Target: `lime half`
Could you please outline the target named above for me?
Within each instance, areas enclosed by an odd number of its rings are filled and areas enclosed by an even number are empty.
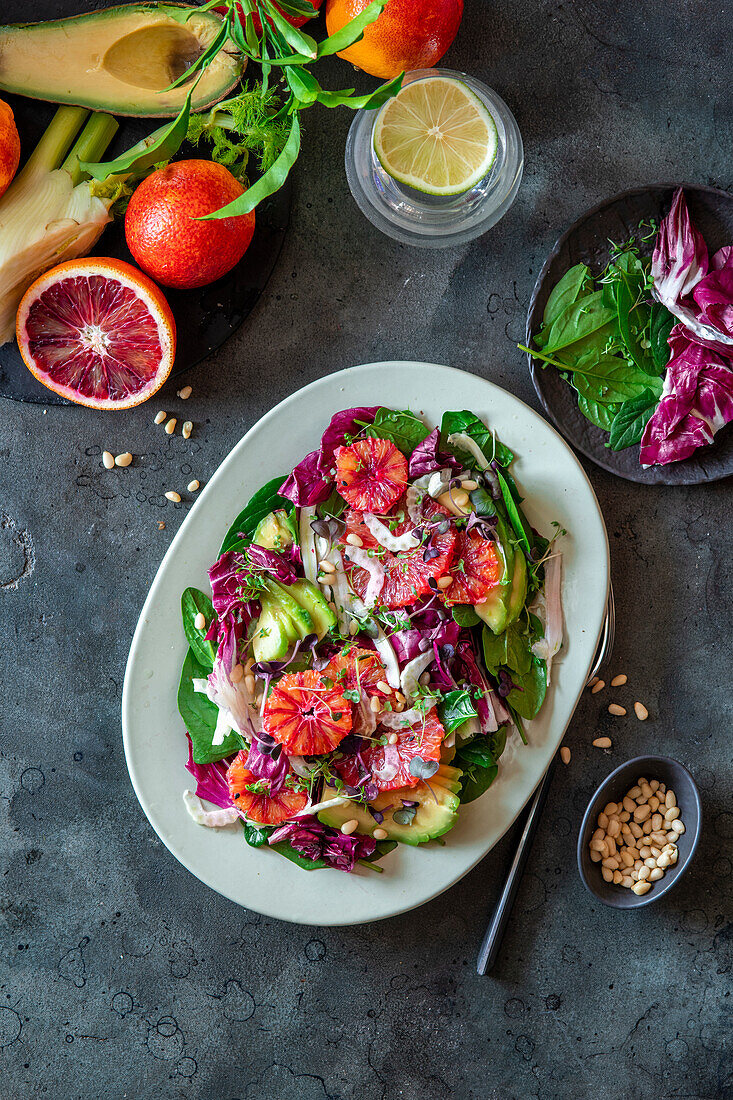
[[[435,75],[409,83],[381,109],[374,128],[374,149],[383,168],[393,179],[425,193],[436,195],[453,195],[467,191],[486,175],[495,160],[498,140],[496,126],[490,112],[467,85],[457,79]]]

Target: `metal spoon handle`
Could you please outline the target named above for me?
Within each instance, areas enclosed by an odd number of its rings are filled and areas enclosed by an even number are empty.
[[[516,852],[501,894],[494,910],[478,954],[477,971],[479,975],[485,975],[493,966],[498,955],[517,892],[551,783],[555,759],[554,757],[533,798]]]

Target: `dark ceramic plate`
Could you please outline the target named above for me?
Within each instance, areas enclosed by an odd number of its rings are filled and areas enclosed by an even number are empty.
[[[257,207],[255,234],[246,254],[230,273],[207,287],[186,291],[163,289],[175,318],[177,329],[177,351],[172,378],[200,363],[238,329],[255,305],[266,285],[280,253],[289,221],[291,190],[289,183]],[[0,347],[0,397],[49,405],[68,404],[37,381],[26,368],[14,342]],[[24,159],[35,146],[56,109],[54,105],[21,97],[2,94],[13,109],[20,134]],[[30,13],[28,0],[2,0],[2,22],[57,18],[93,8],[95,4],[87,0],[36,0]],[[163,122],[160,118],[146,121],[121,117],[119,130],[105,157],[111,158],[124,151]],[[108,226],[93,251],[94,255],[108,255],[134,263],[125,243],[123,223],[119,220]]]
[[[628,480],[647,484],[670,485],[696,484],[720,479],[733,474],[733,426],[721,429],[710,447],[701,448],[686,461],[645,469],[640,465],[638,445],[616,453],[606,447],[607,434],[584,418],[578,407],[575,392],[552,366],[543,368],[538,361],[529,358],[530,370],[535,388],[544,409],[559,430],[577,450],[606,470]],[[636,232],[640,222],[654,218],[658,223],[669,211],[673,195],[679,184],[660,184],[621,193],[588,211],[558,240],[542,268],[532,295],[527,322],[526,341],[529,347],[540,328],[547,300],[552,289],[567,270],[579,262],[585,262],[596,276],[602,271],[609,259],[608,241],[623,242]],[[693,221],[703,234],[710,252],[733,241],[733,196],[711,187],[682,184]]]

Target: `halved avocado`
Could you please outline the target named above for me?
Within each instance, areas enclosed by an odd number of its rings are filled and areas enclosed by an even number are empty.
[[[221,29],[221,17],[212,11],[196,12],[185,22],[179,10],[187,5],[172,3],[132,3],[66,18],[35,23],[0,26],[0,89],[33,98],[78,105],[119,115],[168,117],[178,114],[188,93],[190,80],[171,90],[163,91],[206,50]],[[235,86],[243,70],[243,57],[228,41],[207,66],[193,93],[192,111],[198,111],[219,101]]]
[[[283,509],[277,509],[266,516],[260,521],[254,533],[253,542],[258,545],[271,550],[281,551],[292,546],[296,535],[296,528],[294,519]]]
[[[509,617],[509,603],[515,567],[515,559],[522,554],[521,550],[514,550],[505,524],[499,516],[497,522],[497,537],[495,543],[497,552],[503,561],[504,567],[500,582],[491,590],[483,603],[475,606],[475,610],[478,615],[495,634],[500,634],[505,630]]]
[[[256,661],[283,660],[287,654],[290,644],[290,640],[279,615],[275,614],[272,605],[264,602],[256,627],[253,644],[253,654]]]
[[[453,827],[458,816],[460,782],[462,770],[442,763],[436,774],[429,781],[429,788],[423,781],[413,787],[384,791],[370,804],[377,810],[384,810],[384,819],[380,826],[387,831],[389,839],[415,846],[428,840],[441,836]],[[340,828],[346,821],[355,819],[359,822],[358,833],[371,835],[375,827],[375,820],[365,807],[351,801],[343,805],[321,810],[317,815],[320,821],[335,828]],[[393,812],[401,807],[401,798],[419,803],[414,819],[410,825],[403,825],[394,821]],[[338,793],[334,788],[324,787],[322,798],[336,797]]]
[[[303,607],[308,611],[313,621],[319,640],[330,630],[337,626],[337,616],[320,590],[308,580],[302,579],[288,586],[288,591],[297,601]]]
[[[308,610],[302,606],[290,593],[289,587],[272,580],[268,580],[269,596],[292,621],[300,638],[304,638],[310,634],[316,633],[316,628],[313,620]]]
[[[524,606],[527,594],[528,576],[526,557],[520,547],[515,552],[514,570],[508,602],[508,608],[507,625],[517,620]]]

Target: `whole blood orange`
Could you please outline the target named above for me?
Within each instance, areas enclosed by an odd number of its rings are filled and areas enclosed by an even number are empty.
[[[20,141],[12,109],[5,101],[0,100],[0,196],[4,193],[14,177],[18,167],[20,158]]]
[[[255,213],[204,221],[196,220],[225,206],[243,194],[245,189],[223,165],[207,160],[188,160],[173,163],[151,174],[137,187],[128,205],[125,220],[125,233],[128,246],[136,262],[158,282],[166,286],[181,289],[204,286],[222,277],[241,259],[250,244],[255,226]]]
[[[365,28],[363,38],[340,52],[340,56],[371,75],[386,79],[392,78],[404,71],[433,67],[445,53],[455,38],[463,13],[463,0],[390,0],[375,22]],[[328,0],[326,10],[326,23],[329,36],[338,31],[367,7],[370,0]]]

